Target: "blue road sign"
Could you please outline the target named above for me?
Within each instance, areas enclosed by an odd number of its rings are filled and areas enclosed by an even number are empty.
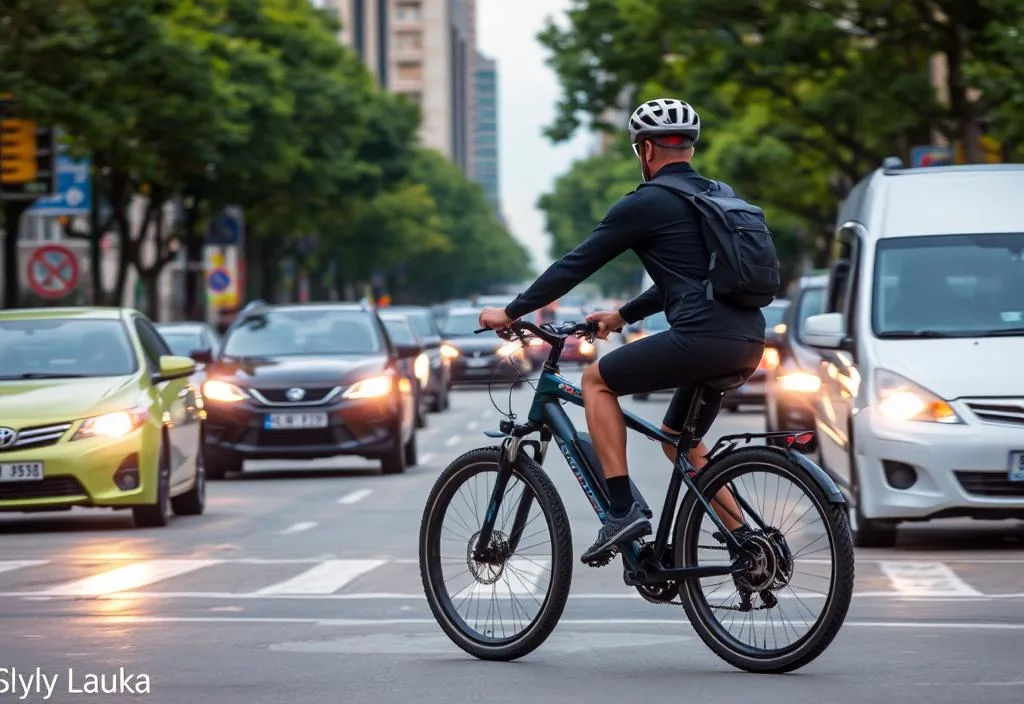
[[[206,237],[207,244],[216,245],[233,245],[239,243],[240,233],[240,224],[237,219],[228,214],[222,214],[212,220]]]
[[[61,153],[57,158],[57,193],[53,197],[37,199],[27,212],[35,214],[56,216],[67,215],[87,215],[91,208],[90,158],[73,159]]]
[[[229,273],[224,268],[219,268],[212,271],[208,278],[208,285],[211,291],[216,293],[220,293],[224,291],[229,287],[231,280]]]
[[[911,167],[916,168],[923,167],[953,165],[953,151],[949,147],[929,146],[917,146],[913,147],[911,157]]]

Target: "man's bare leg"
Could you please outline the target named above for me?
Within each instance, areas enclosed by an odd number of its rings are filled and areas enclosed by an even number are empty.
[[[727,529],[731,532],[741,527],[743,514],[734,497],[727,487],[722,487],[711,501],[712,508],[725,525]],[[695,469],[700,470],[707,464],[706,456],[709,450],[702,440],[696,446],[688,451],[688,459]],[[663,451],[667,458],[674,463],[677,455],[677,450],[674,445],[667,443],[661,443]],[[662,425],[660,430],[673,435],[679,435],[680,431]]]
[[[586,419],[598,458],[603,468],[609,496],[609,512],[594,544],[581,554],[581,562],[599,565],[610,559],[618,545],[630,542],[652,532],[650,522],[633,499],[626,463],[626,428],[618,398],[601,377],[598,363],[588,366],[583,375],[583,396]]]

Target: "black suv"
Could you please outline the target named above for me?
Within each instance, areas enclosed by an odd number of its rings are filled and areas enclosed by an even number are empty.
[[[244,459],[309,459],[349,454],[381,461],[383,473],[400,473],[416,462],[414,386],[400,360],[420,355],[421,347],[393,344],[375,310],[358,304],[257,305],[244,311],[229,329],[216,358],[207,368],[208,376],[202,387],[207,413],[207,475],[219,479],[228,471],[240,471]]]

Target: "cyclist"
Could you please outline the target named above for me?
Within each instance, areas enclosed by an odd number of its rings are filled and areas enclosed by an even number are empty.
[[[626,430],[618,396],[676,388],[662,424],[663,432],[679,435],[697,382],[705,379],[739,373],[753,374],[764,351],[765,321],[761,311],[735,308],[707,298],[703,284],[709,265],[709,255],[701,234],[700,215],[686,199],[660,187],[638,188],[615,203],[587,239],[548,268],[527,290],[504,308],[483,308],[479,324],[497,330],[507,328],[513,321],[565,295],[608,262],[628,249],[635,251],[655,284],[616,311],[597,311],[586,318],[599,324],[598,338],[606,339],[609,333],[664,309],[671,329],[614,349],[584,371],[582,385],[587,425],[606,477],[611,510],[593,545],[580,556],[583,563],[599,563],[612,557],[618,547],[652,532],[650,524],[632,495],[626,462]],[[704,189],[711,185],[690,165],[702,127],[697,112],[685,102],[665,97],[640,104],[629,118],[628,131],[645,183],[665,172],[687,179]],[[721,396],[707,396],[696,426],[697,434],[687,456],[698,470],[706,464],[707,449],[702,440],[721,408]],[[741,529],[741,512],[724,488],[711,503],[730,531]],[[662,450],[674,462],[675,448],[666,444]]]

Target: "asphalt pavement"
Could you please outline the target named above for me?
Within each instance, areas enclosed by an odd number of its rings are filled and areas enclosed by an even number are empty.
[[[125,513],[79,510],[57,514],[0,514],[0,701],[118,701],[148,678],[148,691],[133,698],[154,703],[257,704],[287,702],[594,702],[698,700],[720,702],[1019,702],[1024,700],[1020,655],[1024,639],[1024,533],[1019,524],[948,521],[905,528],[895,550],[858,550],[855,597],[845,627],[826,653],[799,672],[784,676],[744,674],[723,663],[696,638],[679,606],[650,604],[623,584],[618,561],[598,570],[576,563],[571,597],[560,625],[544,646],[516,663],[486,663],[471,658],[451,644],[433,621],[422,592],[417,562],[417,539],[423,504],[436,476],[454,457],[472,448],[494,443],[482,434],[501,418],[485,390],[456,390],[450,412],[432,415],[419,437],[421,463],[401,476],[380,476],[375,463],[346,458],[308,463],[250,462],[243,477],[210,484],[206,515],[175,519],[166,529],[135,529]],[[546,465],[571,516],[576,556],[594,537],[597,521],[560,454],[552,450]],[[659,508],[668,478],[668,465],[656,444],[632,435],[629,447],[631,473],[652,506]],[[759,408],[721,416],[712,434],[763,429]],[[624,399],[625,407],[658,421],[669,397],[655,396],[645,403]],[[88,695],[92,674],[122,693]],[[512,392],[513,408],[525,414],[530,390]],[[583,426],[582,410],[570,409],[570,416]],[[507,389],[494,400],[507,409]]]

